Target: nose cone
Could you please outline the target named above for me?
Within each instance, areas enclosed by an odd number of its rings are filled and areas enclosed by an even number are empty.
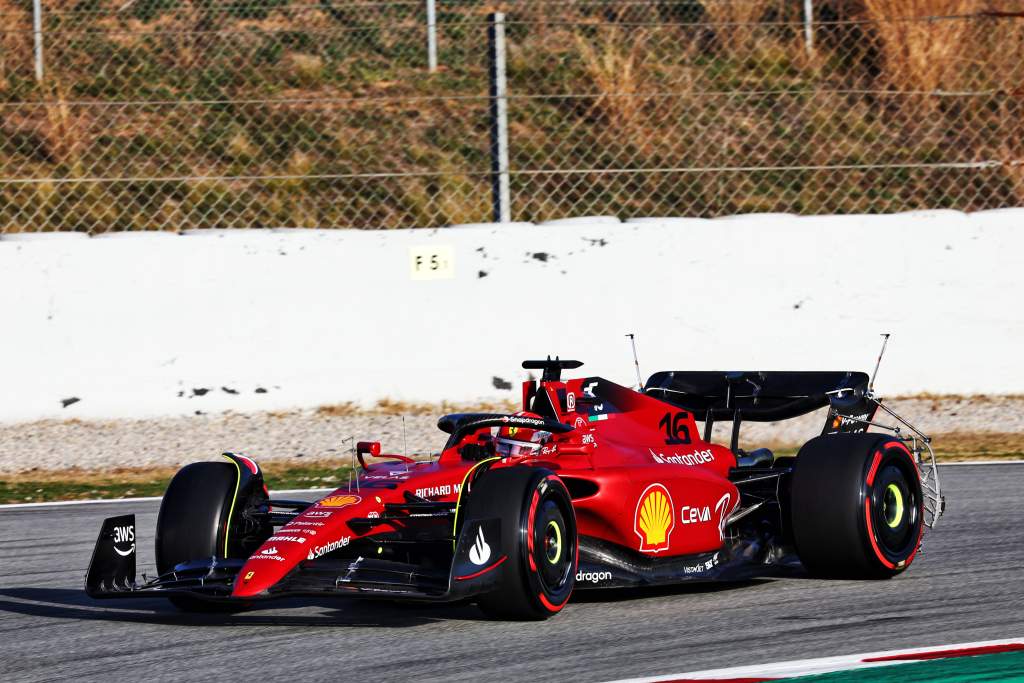
[[[286,548],[284,543],[269,540],[261,548],[254,553],[243,567],[236,579],[232,595],[239,598],[254,597],[265,592],[272,586],[278,582],[306,556],[298,552],[298,548]],[[295,551],[298,555],[294,557],[290,551]]]
[[[270,588],[279,582],[304,560],[312,560],[349,545],[353,534],[346,521],[354,517],[363,517],[372,512],[379,514],[383,507],[380,497],[337,492],[322,500],[278,530],[249,558],[235,580],[232,597],[249,598],[265,595]]]

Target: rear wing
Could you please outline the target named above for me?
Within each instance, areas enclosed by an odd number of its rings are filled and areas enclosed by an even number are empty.
[[[708,421],[737,420],[761,422],[791,419],[830,405],[832,409],[824,433],[830,433],[835,414],[849,417],[860,416],[869,422],[875,412],[866,400],[869,378],[866,373],[850,371],[662,371],[651,376],[644,387],[644,393],[692,412],[696,418]],[[838,429],[842,431],[864,431],[863,423],[840,420]]]
[[[944,511],[945,502],[941,492],[936,461],[930,438],[897,414],[871,391],[868,375],[860,371],[663,371],[651,376],[644,387],[643,393],[691,412],[705,422],[704,441],[710,441],[712,427],[717,420],[730,420],[733,426],[731,448],[736,453],[740,424],[744,421],[766,422],[790,419],[829,406],[828,414],[821,435],[866,432],[870,427],[889,432],[906,442],[919,468],[925,501],[925,523],[931,528]],[[879,409],[885,417],[895,419],[897,424],[881,423],[874,420]]]
[[[704,421],[704,440],[709,442],[715,422],[724,420],[732,423],[731,450],[738,454],[740,425],[745,421],[770,422],[791,419],[831,405],[821,434],[866,432],[878,406],[870,398],[868,374],[861,372],[845,371],[664,371],[651,375],[643,391],[648,395],[691,412],[695,419]]]

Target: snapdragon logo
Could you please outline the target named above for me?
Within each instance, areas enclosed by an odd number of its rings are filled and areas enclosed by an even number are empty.
[[[578,571],[576,575],[576,582],[581,583],[588,583],[595,584],[612,579],[612,573],[608,571],[590,572]]]

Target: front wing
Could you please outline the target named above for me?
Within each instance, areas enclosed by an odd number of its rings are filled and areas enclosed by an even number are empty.
[[[86,578],[86,592],[91,597],[99,599],[152,597],[182,595],[213,602],[249,602],[278,598],[301,596],[346,596],[375,597],[444,602],[461,600],[492,589],[499,576],[498,568],[508,557],[501,552],[500,523],[498,519],[468,520],[462,527],[450,567],[435,569],[399,562],[362,557],[342,559],[326,557],[301,562],[279,582],[263,593],[253,597],[237,598],[232,596],[233,588],[246,559],[202,558],[179,564],[171,571],[152,578],[143,577],[140,583],[136,578],[136,545],[134,541],[135,515],[106,518],[101,529]],[[486,561],[472,562],[469,551],[482,528],[492,549]],[[132,541],[130,547],[123,547],[129,535]]]

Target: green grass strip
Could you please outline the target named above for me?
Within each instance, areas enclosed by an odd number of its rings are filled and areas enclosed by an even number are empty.
[[[1024,651],[1002,653],[903,663],[873,668],[864,668],[841,672],[783,679],[803,683],[947,683],[1010,682],[1024,681]]]
[[[68,500],[109,499],[162,496],[176,468],[161,468],[153,471],[119,471],[108,474],[93,472],[56,473],[38,478],[31,475],[0,476],[0,503],[30,503]],[[287,465],[270,463],[263,469],[266,483],[271,490],[332,488],[346,485],[351,468],[347,465],[338,466],[329,464]]]

